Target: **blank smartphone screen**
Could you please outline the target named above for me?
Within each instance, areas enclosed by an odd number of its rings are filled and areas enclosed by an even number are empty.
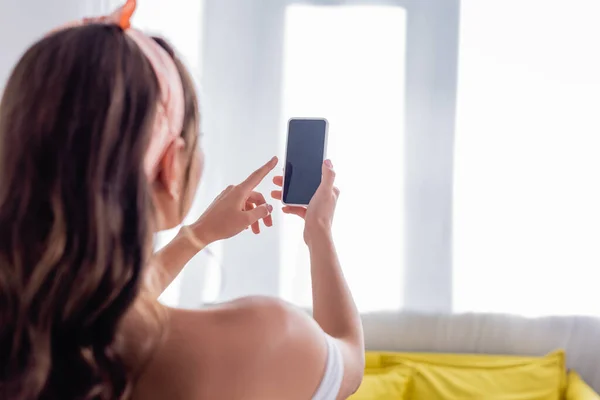
[[[322,168],[326,143],[327,121],[323,119],[293,119],[289,121],[288,132],[287,148],[283,194],[283,202],[287,204],[302,205],[308,205],[321,182]]]

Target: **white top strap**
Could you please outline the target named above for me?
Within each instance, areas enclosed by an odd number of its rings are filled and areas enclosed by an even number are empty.
[[[344,370],[343,357],[335,339],[326,334],[326,338],[328,349],[328,354],[326,368],[321,382],[312,400],[335,400],[339,393],[343,378]]]

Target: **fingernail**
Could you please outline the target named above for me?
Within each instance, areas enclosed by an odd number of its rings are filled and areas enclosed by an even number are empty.
[[[273,206],[269,204],[268,203],[267,208],[267,209],[270,214],[273,210]]]
[[[331,160],[328,159],[324,161],[325,165],[329,168],[333,168],[333,164],[332,164]]]

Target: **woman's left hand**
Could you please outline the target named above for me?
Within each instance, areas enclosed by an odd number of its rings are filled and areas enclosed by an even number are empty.
[[[233,237],[251,226],[252,230],[255,234],[260,233],[259,221],[262,219],[268,228],[273,224],[271,214],[273,207],[266,203],[265,197],[260,193],[254,190],[270,172],[274,169],[278,162],[277,157],[273,157],[270,161],[254,172],[244,181],[237,185],[231,185],[222,192],[195,223],[190,226],[196,237],[205,244]]]

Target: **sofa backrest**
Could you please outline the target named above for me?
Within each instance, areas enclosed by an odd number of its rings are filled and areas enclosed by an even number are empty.
[[[364,315],[363,320],[367,350],[411,352],[471,353],[519,355],[543,355],[560,348],[565,349],[567,356],[567,367],[576,370],[590,386],[600,393],[600,319],[581,317],[553,317],[533,319],[504,315],[479,314],[429,315],[411,313],[374,313]]]

